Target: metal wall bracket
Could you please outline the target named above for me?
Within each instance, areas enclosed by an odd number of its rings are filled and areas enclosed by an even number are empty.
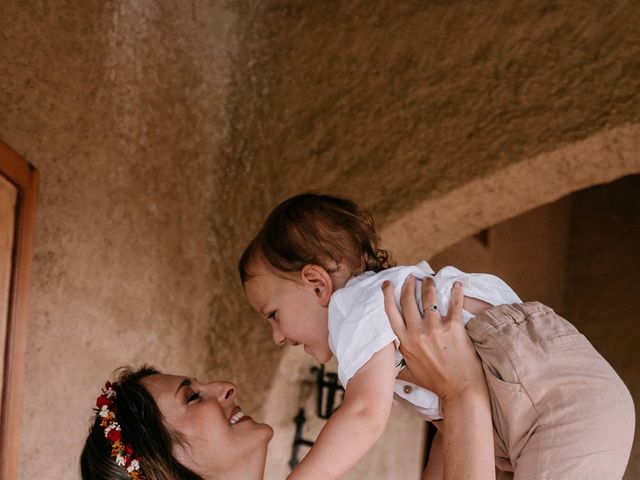
[[[289,462],[289,465],[292,471],[299,462],[299,450],[301,445],[311,447],[315,442],[302,438],[302,430],[306,419],[303,408],[300,408],[294,420],[296,427],[295,435],[292,447],[292,451],[291,458]]]
[[[344,400],[344,388],[340,383],[336,373],[324,371],[324,364],[319,367],[312,367],[311,372],[316,374],[316,386],[317,390],[316,403],[316,417],[326,420],[340,406],[334,407],[336,404],[336,395],[340,394],[340,400]],[[314,441],[303,438],[302,433],[303,427],[306,420],[304,409],[300,408],[294,420],[296,427],[294,440],[292,446],[292,452],[289,464],[290,468],[294,469],[299,462],[299,451],[301,446],[305,446],[309,447],[313,446]]]
[[[316,374],[317,397],[316,404],[316,413],[318,417],[325,420],[329,418],[335,409],[334,407],[336,399],[336,395],[339,394],[342,401],[344,398],[344,387],[340,384],[337,373],[324,371],[324,364],[319,367],[312,367],[311,372]]]

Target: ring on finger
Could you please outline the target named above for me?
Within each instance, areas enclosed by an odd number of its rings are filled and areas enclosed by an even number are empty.
[[[438,311],[438,306],[434,304],[430,304],[426,309],[431,311],[436,312]]]

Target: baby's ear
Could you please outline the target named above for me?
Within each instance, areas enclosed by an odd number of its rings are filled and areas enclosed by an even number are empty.
[[[333,282],[328,272],[321,266],[314,264],[307,264],[302,268],[301,275],[303,283],[313,289],[316,296],[320,299],[322,306],[327,307],[331,296],[333,292]]]

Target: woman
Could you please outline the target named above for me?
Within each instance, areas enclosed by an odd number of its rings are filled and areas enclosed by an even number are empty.
[[[232,479],[262,479],[268,444],[273,432],[270,426],[256,422],[243,414],[235,402],[237,389],[229,382],[201,383],[190,377],[161,374],[149,367],[134,372],[125,370],[113,385],[108,383],[98,401],[99,411],[89,433],[81,458],[81,471],[84,480]],[[488,395],[479,360],[464,330],[462,319],[462,286],[454,287],[448,318],[441,318],[437,312],[429,312],[421,318],[415,300],[415,284],[409,283],[403,287],[402,306],[405,318],[398,312],[388,287],[385,292],[388,314],[402,344],[401,350],[408,364],[408,373],[413,381],[430,389],[439,395],[448,419],[441,427],[443,441],[433,448],[442,448],[444,461],[428,468],[427,475],[439,475],[447,480],[457,478],[489,479],[494,477],[491,421]],[[423,288],[423,301],[428,305],[436,295],[432,283]]]
[[[201,383],[193,378],[163,374],[151,368],[144,367],[136,371],[123,370],[114,384],[107,384],[97,402],[99,411],[86,442],[81,458],[82,479],[207,479],[211,478],[232,479],[262,479],[268,443],[273,433],[270,426],[253,421],[250,417],[243,415],[236,403],[236,387],[228,382]]]

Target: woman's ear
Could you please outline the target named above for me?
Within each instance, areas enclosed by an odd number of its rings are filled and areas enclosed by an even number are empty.
[[[320,300],[323,307],[327,307],[329,304],[330,298],[333,292],[333,282],[328,272],[321,266],[314,264],[306,264],[301,271],[301,275],[303,283],[313,289],[315,294]]]

